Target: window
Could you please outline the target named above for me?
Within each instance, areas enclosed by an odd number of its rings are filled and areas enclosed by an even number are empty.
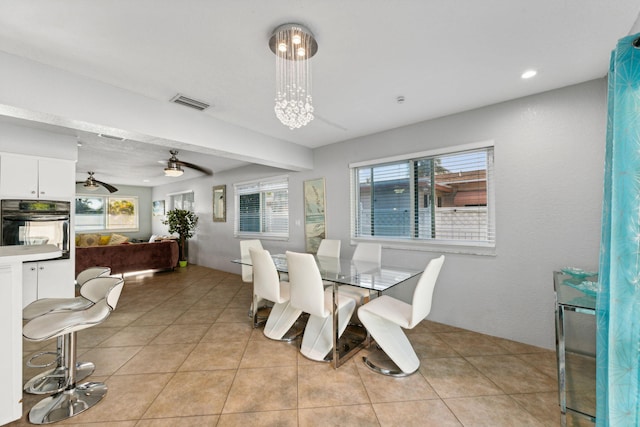
[[[75,231],[138,231],[138,197],[120,197],[80,195],[76,197],[75,213]]]
[[[185,192],[169,194],[169,210],[176,209],[189,210],[187,211],[195,212],[194,195],[194,191],[187,191]]]
[[[351,165],[352,177],[352,238],[399,240],[416,244],[430,243],[475,246],[495,246],[495,238],[492,199],[493,173],[493,146],[486,143],[461,147],[454,152],[421,153],[405,158],[388,159]]]
[[[259,181],[238,184],[234,184],[235,194],[235,236],[254,236],[278,238],[288,238],[289,232],[288,189],[288,177],[278,177]]]

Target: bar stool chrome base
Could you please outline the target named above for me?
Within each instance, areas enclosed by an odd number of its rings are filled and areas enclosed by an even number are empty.
[[[49,394],[61,392],[67,388],[68,384],[68,375],[64,366],[57,366],[57,367],[41,373],[30,379],[24,386],[23,391],[30,394]],[[95,365],[91,362],[76,362],[76,380],[81,381],[91,375],[95,369]]]
[[[97,404],[107,394],[107,388],[106,384],[99,382],[88,382],[83,384],[78,385],[73,389],[64,391],[45,398],[32,407],[29,413],[29,421],[33,424],[49,424],[67,419],[83,412]]]
[[[363,362],[367,367],[375,372],[385,375],[395,377],[406,377],[411,375],[418,371],[418,369],[408,373],[401,370],[377,344],[371,350],[368,356],[363,356]]]

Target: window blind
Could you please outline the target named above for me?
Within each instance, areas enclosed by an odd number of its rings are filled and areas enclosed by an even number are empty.
[[[433,155],[427,155],[388,162],[369,163],[352,168],[352,237],[411,240],[429,242],[461,243],[467,245],[495,245],[495,224],[493,212],[493,146]]]
[[[270,179],[238,184],[234,185],[235,192],[236,210],[234,230],[236,235],[258,235],[266,237],[285,238],[289,235],[288,188],[288,177],[278,177]]]

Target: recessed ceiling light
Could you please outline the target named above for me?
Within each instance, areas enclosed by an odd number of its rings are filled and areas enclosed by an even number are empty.
[[[528,70],[522,73],[521,78],[524,79],[529,79],[533,77],[537,74],[537,71],[532,69],[533,70]]]
[[[149,179],[145,179],[144,178],[143,182],[147,183],[151,181]]]

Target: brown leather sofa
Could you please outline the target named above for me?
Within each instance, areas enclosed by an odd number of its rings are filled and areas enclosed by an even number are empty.
[[[75,275],[89,267],[98,266],[110,267],[112,274],[125,273],[144,270],[162,270],[175,268],[178,264],[179,248],[176,240],[164,240],[159,242],[149,243],[128,243],[113,245],[107,245],[83,247],[76,247],[75,254]]]

